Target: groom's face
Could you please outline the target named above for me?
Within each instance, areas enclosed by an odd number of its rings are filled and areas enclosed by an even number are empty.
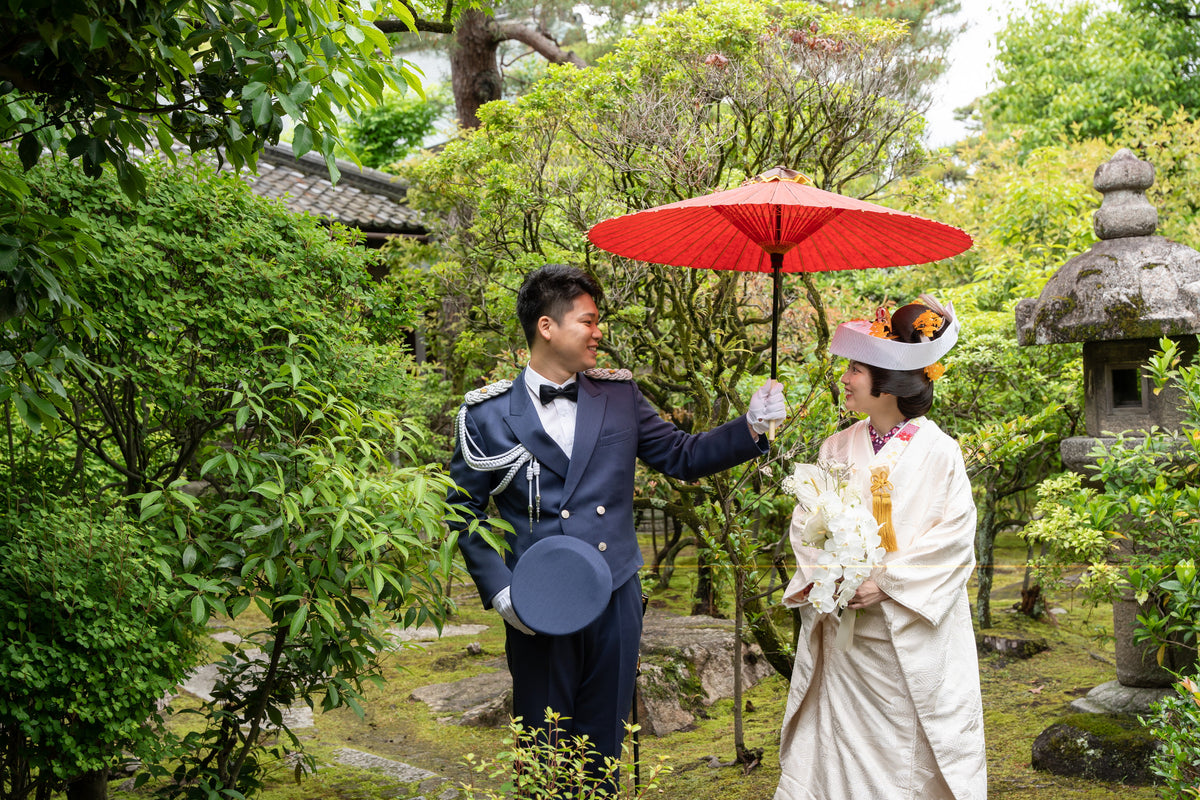
[[[544,315],[539,321],[539,334],[547,345],[547,354],[555,365],[570,374],[596,367],[598,346],[602,337],[599,312],[593,298],[587,294],[581,294],[575,298],[570,309],[563,314],[560,320]]]

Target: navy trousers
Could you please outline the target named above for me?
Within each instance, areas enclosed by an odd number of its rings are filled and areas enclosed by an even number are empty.
[[[548,707],[561,715],[560,728],[564,737],[586,735],[601,757],[620,758],[625,723],[631,710],[642,626],[642,602],[640,581],[636,575],[612,592],[608,606],[592,624],[577,633],[565,636],[526,635],[507,625],[506,655],[513,682],[514,716],[521,716],[526,729],[546,727],[545,714]]]

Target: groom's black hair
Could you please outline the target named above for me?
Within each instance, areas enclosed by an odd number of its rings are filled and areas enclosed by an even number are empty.
[[[527,275],[518,292],[517,303],[517,314],[525,335],[527,343],[531,348],[536,334],[538,320],[543,316],[548,316],[560,323],[565,313],[570,310],[576,298],[583,294],[588,294],[598,306],[603,301],[603,290],[597,280],[582,269],[561,264],[548,264]]]

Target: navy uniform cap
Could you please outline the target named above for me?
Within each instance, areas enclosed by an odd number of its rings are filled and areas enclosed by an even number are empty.
[[[552,535],[535,543],[521,555],[513,571],[510,598],[520,619],[535,632],[548,635],[565,635],[577,632],[595,620],[608,604],[612,590],[612,576],[606,561],[593,546],[568,535]]]

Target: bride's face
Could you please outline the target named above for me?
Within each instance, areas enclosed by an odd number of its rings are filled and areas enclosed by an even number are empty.
[[[896,407],[896,398],[886,392],[874,397],[871,392],[872,384],[871,374],[866,366],[858,362],[852,360],[847,363],[847,367],[840,380],[844,390],[844,403],[847,410],[853,412],[871,416],[881,411],[893,411]]]

